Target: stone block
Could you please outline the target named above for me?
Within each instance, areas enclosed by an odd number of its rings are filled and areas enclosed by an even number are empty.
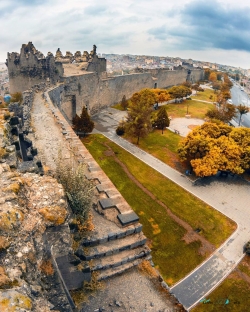
[[[113,254],[113,250],[108,250],[105,255],[108,256],[112,255]]]
[[[113,199],[109,198],[106,198],[99,200],[100,206],[101,204],[102,209],[114,208],[115,206],[115,201]]]
[[[105,188],[106,189],[104,185],[102,184],[98,184],[96,187],[99,193],[101,192],[105,192]]]
[[[135,231],[135,229],[133,228],[129,228],[126,232],[126,236],[133,234]]]
[[[142,225],[141,224],[135,228],[135,233],[138,233],[142,231]]]
[[[128,258],[124,258],[126,259],[123,259],[121,263],[122,263],[122,265],[127,263],[128,262]]]
[[[92,247],[99,245],[99,240],[97,239],[95,240],[93,240],[89,242],[89,246]]]
[[[115,240],[117,238],[117,234],[115,233],[109,233],[108,236],[108,241]]]
[[[137,247],[141,245],[141,243],[142,242],[138,241],[131,244],[131,249],[137,248]]]
[[[114,268],[119,266],[123,263],[120,261],[116,263],[112,266]]]
[[[119,247],[119,252],[126,250],[129,250],[130,249],[130,245],[126,245],[128,246],[124,246],[120,248]]]
[[[99,239],[99,244],[102,244],[107,242],[108,241],[108,237],[104,237]]]
[[[118,213],[117,217],[120,222],[123,226],[131,224],[139,221],[139,218],[137,214],[133,211],[130,211],[132,212],[119,214]]]
[[[117,239],[124,238],[126,236],[126,232],[121,232],[117,233]]]

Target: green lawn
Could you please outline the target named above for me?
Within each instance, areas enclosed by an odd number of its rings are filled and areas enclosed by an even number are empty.
[[[131,180],[112,156],[107,156],[106,152],[109,146],[116,156],[128,169],[131,174],[158,199],[166,205],[172,212],[191,225],[193,229],[200,228],[203,236],[214,245],[218,246],[231,234],[235,227],[234,223],[218,212],[214,210],[157,172],[140,161],[136,158],[107,139],[100,135],[91,135],[83,140],[84,144],[111,180],[127,201],[140,217],[140,221],[143,225],[143,230],[145,234],[150,240],[151,244],[153,260],[166,280],[170,285],[176,282],[183,277],[205,259],[199,254],[200,242],[193,242],[187,245],[182,239],[186,230],[167,215],[165,208],[161,206]]]
[[[191,311],[194,312],[231,311],[234,312],[245,312],[249,311],[250,301],[250,285],[248,279],[250,280],[250,273],[249,264],[250,266],[249,256],[245,256],[245,257],[239,266],[237,270],[233,272],[224,280],[220,286],[215,289],[212,293],[206,296],[206,300],[211,300],[207,303],[200,303]],[[242,272],[246,274],[246,278],[242,277]]]
[[[191,95],[192,99],[199,100],[215,102],[217,96],[214,92],[214,90],[208,89],[204,89],[204,92],[197,92],[197,94],[195,95]],[[209,97],[213,96],[212,97],[212,98]]]
[[[122,107],[120,103],[116,104],[111,107],[114,108],[118,110],[124,111],[124,109]]]
[[[140,142],[139,147],[147,152],[151,154],[172,167],[178,169],[182,169],[178,156],[177,151],[179,143],[182,139],[179,135],[172,132],[168,130],[164,130],[163,135],[161,130],[155,130],[148,135],[148,136],[144,138],[140,138]],[[132,138],[125,135],[125,138],[132,142],[132,143],[136,144],[136,138]]]
[[[166,108],[168,113],[168,116],[170,116],[173,118],[185,117],[187,113],[187,104],[188,106],[188,112],[191,116],[193,118],[203,119],[205,118],[205,114],[208,110],[209,109],[213,107],[213,104],[201,102],[196,100],[186,100],[182,103],[178,103],[180,104],[175,103],[171,104],[166,104]]]

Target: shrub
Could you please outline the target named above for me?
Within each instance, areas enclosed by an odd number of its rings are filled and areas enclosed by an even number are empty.
[[[118,125],[118,127],[116,129],[116,134],[120,136],[124,135],[125,131],[124,126]]]
[[[11,94],[11,97],[10,102],[15,103],[13,102],[18,102],[20,104],[22,103],[23,99],[22,93],[21,92],[17,92],[13,94]]]
[[[4,114],[4,120],[8,120],[10,117],[10,112],[8,111],[7,110]]]
[[[93,184],[87,179],[85,175],[87,169],[85,164],[75,165],[62,159],[63,158],[59,156],[57,163],[56,176],[58,180],[62,185],[64,189],[73,213],[78,216],[85,221],[88,218],[89,212],[91,206],[93,193]]]

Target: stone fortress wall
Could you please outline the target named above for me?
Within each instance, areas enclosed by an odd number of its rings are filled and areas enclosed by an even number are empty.
[[[64,57],[59,48],[54,56],[49,52],[46,58],[42,53],[36,50],[33,44],[30,42],[26,45],[22,45],[21,53],[8,53],[8,58],[6,63],[8,67],[10,79],[10,87],[11,93],[24,91],[36,84],[46,81],[49,86],[56,86],[49,92],[52,102],[59,107],[70,122],[77,112],[77,115],[81,113],[83,106],[87,107],[90,114],[95,114],[102,108],[110,106],[119,102],[125,94],[128,99],[136,92],[144,88],[166,88],[188,80],[194,82],[203,79],[203,69],[188,70],[183,68],[178,70],[154,69],[143,72],[111,77],[108,76],[106,70],[106,59],[97,57],[95,44],[91,53],[77,51],[74,55],[68,51]]]

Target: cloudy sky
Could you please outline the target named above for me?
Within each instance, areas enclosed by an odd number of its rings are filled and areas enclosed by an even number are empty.
[[[0,18],[1,22],[0,41],[0,61],[5,61],[7,52],[20,52],[21,44],[32,41],[36,48],[46,55],[48,51],[54,53],[59,46],[64,54],[68,49],[70,52],[92,50],[93,43],[97,45],[97,52],[104,53],[131,54],[139,54],[180,57],[212,62],[250,69],[250,2],[246,0],[132,0],[117,1],[111,0],[0,0]]]

